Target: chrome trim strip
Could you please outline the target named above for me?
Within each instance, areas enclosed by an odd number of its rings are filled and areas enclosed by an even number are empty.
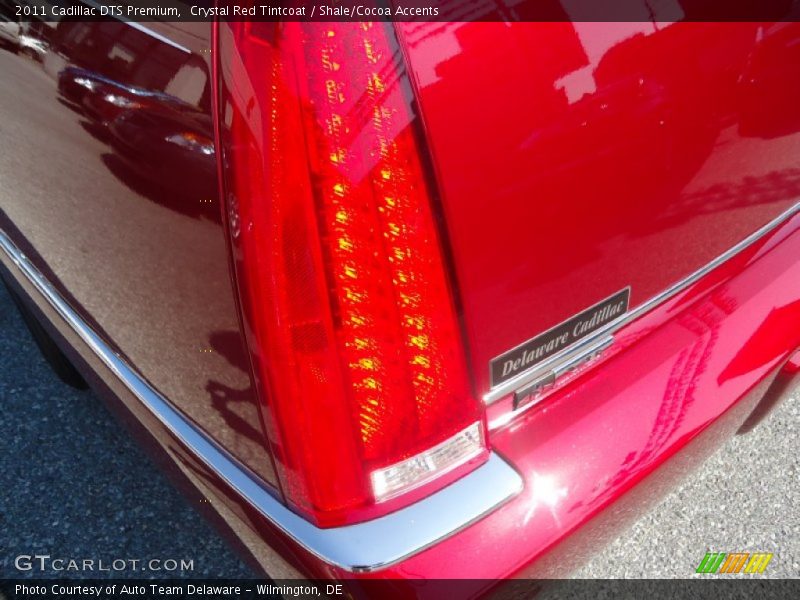
[[[553,371],[556,379],[557,380],[582,364],[590,362],[602,353],[613,343],[614,339],[613,335],[609,335],[587,348],[580,353],[570,356],[568,360],[554,367]]]
[[[136,21],[130,19],[123,15],[108,15],[110,19],[111,17],[161,42],[171,46],[187,54],[192,54],[191,50],[161,34],[147,27]],[[81,0],[86,4],[98,10],[105,6],[109,6],[109,3],[105,3],[94,0]]]
[[[572,356],[566,361],[549,370],[544,374],[515,391],[512,406],[515,415],[528,410],[544,399],[544,394],[564,376],[577,367],[591,362],[613,343],[614,338],[611,334],[577,354]],[[493,428],[490,422],[490,430]]]
[[[484,403],[488,405],[508,395],[541,376],[559,363],[582,351],[601,337],[615,332],[619,329],[688,287],[710,272],[783,223],[800,211],[800,201],[749,236],[701,268],[615,320],[608,323],[591,334],[572,347],[561,352],[536,365],[529,370],[489,390],[483,397]]]
[[[73,330],[146,408],[175,436],[266,518],[305,549],[322,560],[352,572],[369,572],[385,567],[409,557],[464,528],[498,507],[523,489],[522,477],[493,451],[487,462],[467,475],[423,500],[385,516],[354,525],[325,529],[319,528],[290,510],[276,498],[246,470],[180,413],[121,357],[116,354],[68,304],[0,228],[0,245],[11,260]]]
[[[188,54],[192,54],[192,50],[149,28],[136,21],[125,19],[121,19],[121,21],[132,28],[140,31],[153,38],[178,50]]]

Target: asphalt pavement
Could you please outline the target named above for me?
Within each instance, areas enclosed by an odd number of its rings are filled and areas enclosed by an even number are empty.
[[[76,391],[59,383],[39,354],[5,290],[0,285],[0,577],[41,576],[36,570],[18,571],[14,563],[18,555],[44,554],[56,557],[103,560],[130,559],[192,560],[193,570],[173,574],[200,577],[240,577],[253,575],[197,512],[167,482],[92,393]],[[752,433],[732,439],[680,487],[609,547],[600,550],[592,562],[574,575],[581,577],[690,577],[706,552],[762,551],[775,553],[764,577],[799,577],[800,569],[800,389]]]
[[[114,571],[96,571],[102,559],[106,568],[111,568],[114,560],[159,560],[145,576],[210,577],[252,577],[254,573],[233,554],[212,527],[177,492],[94,394],[67,387],[54,376],[39,352],[4,287],[0,283],[0,578],[42,577],[35,558],[31,570],[18,570],[15,565],[18,555],[48,555],[52,558],[95,560],[93,572],[57,571],[46,569],[45,576],[112,576]],[[180,570],[180,560],[192,561],[192,569]],[[178,570],[165,571],[174,565],[169,560],[177,561]],[[22,558],[21,567],[27,567],[29,560]],[[56,568],[70,564],[55,563]]]

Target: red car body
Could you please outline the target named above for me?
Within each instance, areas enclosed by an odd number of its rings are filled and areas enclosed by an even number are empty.
[[[469,394],[479,407],[486,453],[407,495],[320,524],[292,499],[281,441],[269,398],[270,356],[259,336],[258,303],[245,297],[258,284],[245,232],[259,219],[231,204],[243,201],[234,172],[247,151],[266,157],[271,139],[257,136],[256,150],[239,147],[225,104],[239,106],[245,122],[266,105],[254,65],[265,56],[246,48],[229,25],[194,24],[63,23],[53,28],[50,52],[41,66],[9,53],[1,54],[0,260],[11,288],[27,302],[67,356],[189,494],[209,501],[200,505],[255,567],[275,578],[300,576],[352,580],[394,579],[398,595],[437,595],[422,579],[468,579],[458,593],[486,593],[505,577],[564,577],[739,429],[751,427],[795,380],[800,339],[800,49],[798,23],[402,23],[390,31],[408,92],[402,134],[413,125],[452,288]],[[515,391],[533,382],[530,369],[512,378],[493,382],[489,365],[497,358],[621,290],[629,295],[623,315],[566,352],[546,388],[515,398]],[[70,65],[134,89],[153,89],[148,102],[96,123],[79,105],[58,95],[58,74]],[[268,30],[258,42],[275,53]],[[176,98],[159,104],[159,93]]]

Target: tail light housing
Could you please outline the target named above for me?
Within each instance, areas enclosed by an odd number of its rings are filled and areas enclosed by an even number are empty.
[[[471,392],[451,284],[424,164],[418,126],[412,107],[412,94],[401,51],[390,24],[376,23],[219,23],[217,32],[219,137],[224,150],[221,160],[235,270],[258,390],[264,401],[264,420],[283,494],[290,506],[324,528],[374,518],[417,500],[471,470],[488,457],[482,406]]]

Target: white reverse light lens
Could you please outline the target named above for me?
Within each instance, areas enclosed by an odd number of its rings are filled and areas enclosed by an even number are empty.
[[[371,472],[372,489],[377,502],[383,501],[421,485],[474,458],[484,450],[483,431],[479,423],[475,423],[450,438],[428,450],[391,466]]]

